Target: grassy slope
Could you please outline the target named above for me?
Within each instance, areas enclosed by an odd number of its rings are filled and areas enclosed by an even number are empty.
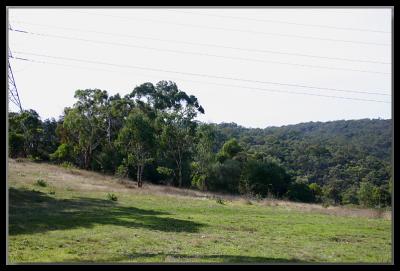
[[[288,205],[282,206],[266,206],[259,203],[247,204],[242,200],[231,200],[219,205],[215,200],[190,196],[168,195],[149,185],[141,190],[134,188],[126,188],[111,177],[78,170],[70,170],[46,164],[20,163],[10,160],[9,165],[9,258],[11,262],[165,262],[259,262],[372,262],[387,263],[391,261],[391,220],[380,218],[353,217],[323,214],[312,211],[292,208]],[[45,187],[34,186],[34,181],[39,178],[44,179],[49,185]],[[107,192],[113,192],[119,197],[117,202],[106,200]]]

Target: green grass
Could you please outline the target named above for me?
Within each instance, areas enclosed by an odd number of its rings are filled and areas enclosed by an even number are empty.
[[[277,206],[262,206],[256,203],[250,205],[240,201],[225,201],[222,205],[214,199],[204,199],[157,194],[136,193],[128,189],[113,193],[118,197],[118,201],[107,200],[107,191],[91,191],[69,187],[67,181],[59,182],[50,187],[39,187],[34,185],[35,176],[29,182],[29,173],[23,180],[14,169],[10,169],[9,210],[9,259],[11,263],[28,262],[176,262],[269,263],[280,262],[311,263],[318,262],[387,263],[391,262],[391,221],[380,218],[346,217],[297,211]],[[22,172],[23,168],[18,162],[18,167]]]

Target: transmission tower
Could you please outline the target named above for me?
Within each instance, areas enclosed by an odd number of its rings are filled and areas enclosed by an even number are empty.
[[[10,49],[8,47],[8,96],[9,100],[15,104],[20,110],[21,113],[23,111],[16,84],[13,74],[12,69],[10,62],[10,58],[14,58],[13,57]]]

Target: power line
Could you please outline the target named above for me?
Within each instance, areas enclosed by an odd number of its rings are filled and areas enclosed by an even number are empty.
[[[273,33],[269,32],[265,32],[250,30],[236,29],[220,27],[199,25],[187,24],[173,22],[161,20],[157,20],[145,18],[139,18],[118,16],[106,14],[100,14],[88,12],[78,11],[72,11],[74,12],[92,15],[99,16],[111,17],[115,18],[131,20],[147,21],[164,24],[169,24],[182,26],[187,27],[192,27],[199,28],[220,30],[227,31],[240,32],[256,34],[267,35],[279,36],[283,37],[292,38],[306,39],[326,41],[334,42],[338,42],[360,44],[381,46],[390,46],[390,44],[361,41],[348,40],[338,39],[322,38],[311,36],[307,36],[288,34]]]
[[[365,32],[388,33],[392,33],[389,31],[377,30],[367,29],[357,28],[343,27],[324,25],[308,24],[292,22],[276,20],[266,19],[251,18],[247,18],[235,16],[226,15],[208,14],[193,12],[189,11],[175,10],[168,10],[174,12],[191,14],[203,16],[207,16],[224,18],[228,18],[244,20],[256,21],[272,23],[276,23],[294,25],[310,27],[324,28],[328,28],[340,30],[359,31]]]
[[[130,38],[143,39],[166,42],[175,43],[187,44],[199,46],[213,47],[217,48],[230,49],[251,52],[256,52],[274,54],[278,54],[298,56],[305,57],[314,58],[335,60],[353,62],[361,62],[379,64],[391,64],[391,62],[378,61],[374,60],[366,60],[346,58],[331,57],[305,54],[294,53],[278,51],[261,49],[251,48],[244,48],[213,44],[203,43],[190,42],[186,41],[180,41],[167,39],[163,39],[151,37],[147,37],[134,35],[122,34],[89,30],[73,28],[65,27],[50,25],[38,24],[29,22],[19,21],[14,21],[15,23],[19,23],[27,25],[40,26],[51,28],[62,29],[80,32],[89,33],[94,33],[113,36],[126,37]]]
[[[193,73],[177,71],[173,71],[161,69],[144,67],[140,66],[128,65],[116,64],[98,61],[86,60],[65,57],[53,56],[46,55],[28,52],[14,51],[15,53],[22,54],[45,57],[47,58],[60,59],[71,61],[82,62],[119,67],[145,70],[162,72],[180,74],[188,75],[193,76],[213,78],[229,80],[238,81],[267,84],[273,84],[278,85],[299,87],[312,89],[316,89],[336,91],[344,92],[366,94],[377,95],[390,96],[381,92],[370,92],[351,90],[340,89],[332,88],[318,87],[305,85],[295,84],[291,84],[278,82],[262,81],[239,78],[220,76],[205,74]]]
[[[184,81],[194,82],[206,84],[225,86],[232,87],[243,88],[253,90],[259,90],[265,92],[273,92],[293,94],[306,95],[322,97],[334,98],[352,100],[364,101],[375,102],[386,103],[390,103],[390,102],[378,100],[366,99],[358,98],[354,98],[339,96],[322,95],[318,94],[301,92],[297,92],[280,90],[269,89],[253,87],[227,84],[216,83],[214,82],[209,82],[193,80],[184,79],[178,78],[174,78],[176,79]],[[26,61],[35,62],[42,64],[48,64],[65,66],[72,67],[77,67],[87,69],[93,69],[91,68],[73,65],[68,65],[57,63],[44,61],[40,61],[28,59],[24,58],[14,57],[14,59]],[[95,69],[98,70],[104,71],[117,72],[114,70]]]
[[[183,54],[197,55],[204,56],[236,60],[247,61],[265,63],[271,63],[283,65],[288,65],[292,66],[313,68],[320,69],[338,70],[358,72],[380,74],[386,74],[390,75],[391,73],[375,71],[366,70],[350,69],[344,68],[323,66],[293,63],[277,61],[269,60],[265,60],[246,58],[226,56],[205,53],[185,51],[180,50],[164,49],[156,48],[152,47],[135,45],[131,44],[111,42],[95,40],[64,36],[40,33],[30,32],[22,30],[14,29],[9,29],[15,32],[40,36],[58,38],[70,40],[74,40],[88,42],[97,43],[95,44],[101,43],[110,45],[114,45],[127,47],[145,49],[145,50],[162,51]]]

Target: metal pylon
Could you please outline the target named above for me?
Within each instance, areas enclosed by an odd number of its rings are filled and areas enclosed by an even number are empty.
[[[18,91],[15,80],[13,75],[12,68],[10,62],[10,58],[14,58],[13,57],[11,52],[9,48],[8,51],[8,95],[8,99],[12,102],[19,108],[21,112],[23,111],[19,96]]]

